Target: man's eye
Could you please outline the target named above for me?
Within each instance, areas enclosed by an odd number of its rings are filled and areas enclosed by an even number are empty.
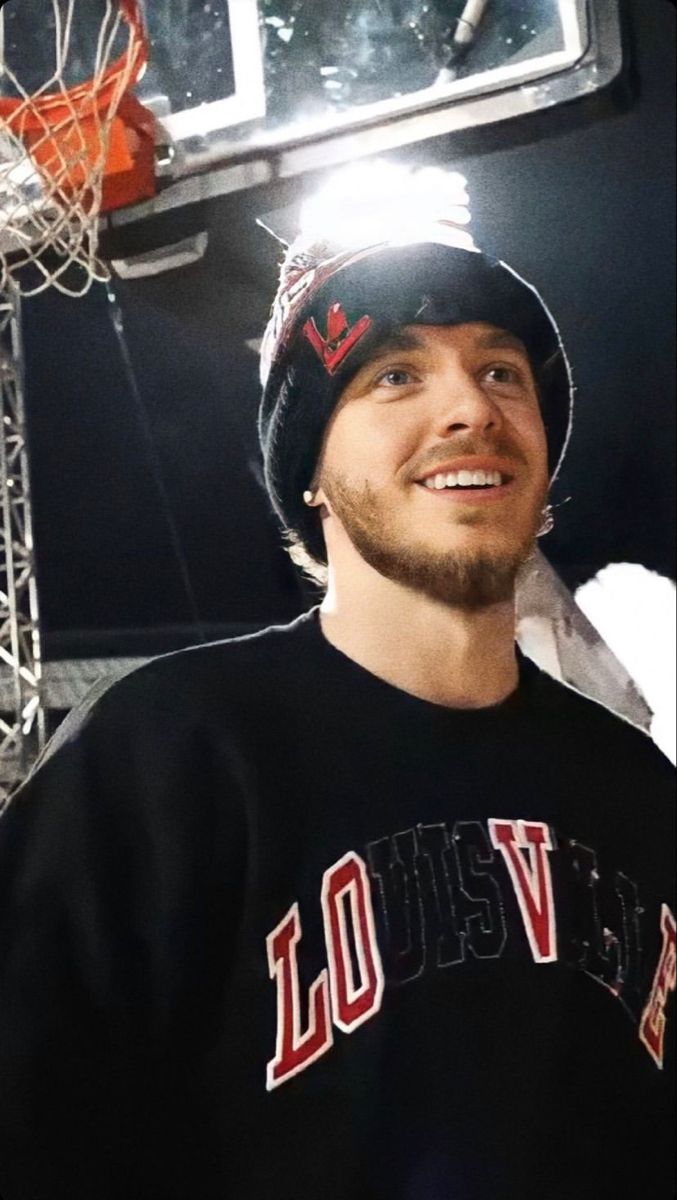
[[[412,382],[413,378],[410,372],[402,368],[391,368],[381,373],[374,382],[377,386],[383,384],[392,387],[400,387]]]
[[[504,365],[498,365],[488,368],[484,373],[484,377],[497,384],[518,384],[522,382],[522,377],[520,372],[517,368]]]

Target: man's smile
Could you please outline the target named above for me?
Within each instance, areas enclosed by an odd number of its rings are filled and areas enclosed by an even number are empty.
[[[483,505],[501,502],[515,492],[516,484],[515,479],[507,479],[503,482],[487,484],[464,483],[463,481],[455,483],[438,483],[437,480],[448,479],[449,476],[436,475],[425,483],[415,483],[417,488],[437,500],[475,505]]]
[[[415,480],[416,485],[438,498],[442,496],[448,501],[476,504],[494,503],[505,498],[514,491],[515,469],[510,461],[499,456],[483,455],[461,455],[449,458],[446,462],[432,466]]]

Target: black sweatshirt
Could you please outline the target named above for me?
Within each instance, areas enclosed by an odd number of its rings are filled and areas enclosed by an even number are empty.
[[[0,1194],[4,1200],[613,1200],[672,1200],[672,1026],[675,978],[673,769],[645,734],[520,659],[520,686],[503,704],[478,710],[451,709],[420,700],[376,678],[326,642],[316,609],[286,627],[164,656],[126,677],[64,727],[55,747],[0,819]]]

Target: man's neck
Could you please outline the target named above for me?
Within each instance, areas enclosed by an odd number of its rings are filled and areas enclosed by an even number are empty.
[[[425,700],[450,707],[479,708],[499,704],[516,689],[519,677],[515,646],[515,620],[512,600],[477,611],[455,608],[399,585],[372,572],[374,578],[362,576],[359,589],[341,582],[333,574],[320,613],[321,628],[328,641],[355,662],[392,685]]]

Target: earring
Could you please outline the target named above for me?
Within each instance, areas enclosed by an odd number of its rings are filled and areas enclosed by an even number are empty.
[[[536,535],[538,538],[544,536],[550,532],[554,526],[554,518],[551,506],[547,504],[542,513],[542,520],[541,525]]]
[[[314,499],[314,494],[311,490],[307,490],[303,492],[303,500],[307,505],[311,505]]]

